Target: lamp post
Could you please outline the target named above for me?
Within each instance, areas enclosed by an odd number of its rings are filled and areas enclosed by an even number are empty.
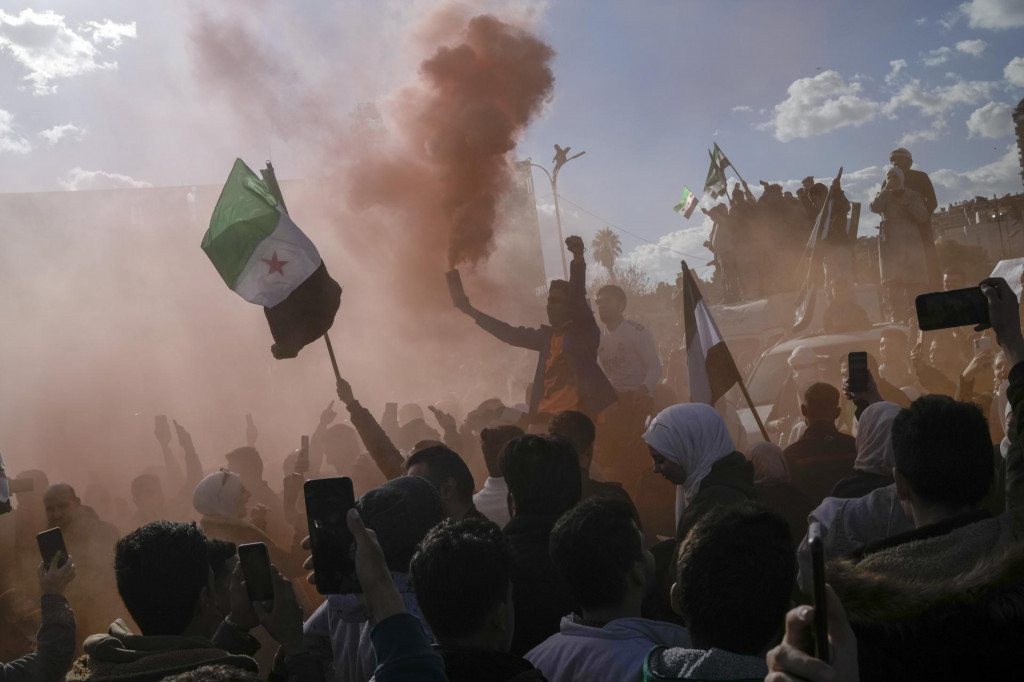
[[[557,143],[554,147],[555,151],[553,171],[550,172],[545,168],[528,160],[529,165],[540,169],[545,172],[550,182],[553,193],[559,241],[560,247],[564,240],[560,216],[557,187],[557,180],[560,169],[570,161],[583,155],[587,152],[583,151],[568,157],[571,147],[562,148]],[[563,278],[568,280],[569,276],[566,258],[564,249],[559,248],[563,270]]]

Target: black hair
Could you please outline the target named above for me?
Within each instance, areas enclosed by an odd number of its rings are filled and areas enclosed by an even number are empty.
[[[560,578],[575,602],[585,609],[596,609],[618,606],[626,595],[628,574],[635,563],[644,561],[642,539],[634,518],[633,506],[621,499],[594,497],[583,501],[568,511],[558,520],[551,533],[549,543],[551,558]]]
[[[549,293],[559,290],[567,294],[569,293],[569,282],[565,280],[551,280],[549,287]]]
[[[787,521],[757,502],[744,502],[739,504],[720,506],[708,512],[697,521],[680,544],[676,567],[676,590],[674,605],[683,618],[694,639],[703,648],[715,647],[737,654],[760,656],[782,629],[794,586],[797,565]]]
[[[460,455],[444,445],[434,445],[415,452],[408,458],[405,465],[407,470],[415,465],[421,464],[426,466],[427,471],[425,477],[439,490],[443,482],[450,478],[454,481],[457,494],[461,501],[467,502],[472,500],[474,489],[474,479],[467,465]]]
[[[481,449],[489,476],[500,476],[500,457],[508,442],[524,435],[523,429],[514,425],[502,425],[483,428],[480,433]]]
[[[993,478],[992,444],[987,422],[979,407],[971,403],[959,402],[947,396],[928,395],[917,399],[897,415],[893,423],[892,436],[895,464],[915,493],[927,502],[950,509],[977,505],[987,493]]]
[[[838,407],[840,398],[840,392],[833,386],[824,382],[819,382],[811,385],[805,390],[803,398],[803,403],[809,410],[818,413],[833,410]]]
[[[162,678],[161,682],[260,682],[262,678],[252,672],[228,665],[208,665],[189,671]]]
[[[618,299],[625,306],[627,302],[627,296],[624,290],[619,286],[612,284],[607,284],[598,289],[597,296],[605,295],[608,296],[612,296]]]
[[[144,635],[180,635],[192,619],[203,588],[207,587],[210,574],[209,545],[207,538],[195,523],[157,521],[143,526],[118,541],[115,552],[115,571],[118,591],[125,606]]]
[[[517,514],[535,514],[560,515],[579,502],[581,495],[581,476],[578,457],[571,443],[564,438],[533,435],[525,435],[509,442],[504,449],[501,459],[501,468],[510,494],[515,500]]]
[[[436,526],[425,536],[411,562],[409,572],[419,607],[431,629],[440,641],[474,634],[483,626],[488,615],[495,606],[505,602],[508,594],[512,556],[510,545],[497,525],[484,519],[470,518],[459,522],[445,521]]]
[[[596,433],[595,426],[592,420],[582,412],[574,411],[564,411],[552,417],[548,430],[551,435],[563,437],[570,441],[578,454],[583,452],[594,444]]]

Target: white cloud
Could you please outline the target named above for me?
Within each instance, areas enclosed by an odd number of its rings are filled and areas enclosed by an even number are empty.
[[[99,45],[105,43],[112,48],[119,47],[122,43],[123,38],[137,38],[136,22],[120,24],[108,19],[101,22],[89,21],[81,27],[82,31],[91,35],[92,43]]]
[[[904,134],[897,143],[899,147],[908,147],[920,142],[931,141],[937,140],[945,130],[946,126],[945,120],[941,117],[936,117],[929,128]]]
[[[1002,157],[993,162],[975,169],[964,172],[959,172],[948,169],[942,169],[929,174],[935,186],[948,190],[940,193],[940,203],[976,196],[990,196],[994,193],[1001,195],[1010,192],[1020,191],[1020,168],[1015,144],[1010,144]]]
[[[0,109],[0,153],[10,152],[12,153],[27,154],[32,148],[28,140],[17,133],[14,126],[14,115],[5,110]]]
[[[982,40],[965,40],[955,43],[956,50],[962,53],[977,57],[979,57],[987,47],[987,43]]]
[[[732,112],[736,113],[747,112],[752,112],[752,107],[745,105],[740,105],[732,107]]]
[[[928,20],[927,17],[920,17],[914,21],[914,25],[921,26],[927,23]]]
[[[828,70],[810,78],[797,79],[788,87],[786,99],[774,107],[772,120],[759,125],[758,129],[766,130],[774,129],[774,136],[780,141],[785,142],[795,138],[805,138],[823,134],[845,126],[858,126],[874,118],[878,111],[878,103],[860,96],[861,87],[859,83],[846,84],[840,74],[833,70]]]
[[[941,65],[949,60],[953,53],[952,47],[944,46],[930,51],[922,55],[922,62],[924,65],[929,67]]]
[[[116,70],[117,62],[102,61],[99,49],[84,36],[92,32],[94,42],[107,43],[111,48],[121,44],[121,37],[134,37],[134,25],[118,25],[108,20],[102,23],[96,22],[81,26],[77,32],[67,25],[63,16],[49,10],[41,12],[26,8],[17,15],[8,14],[0,9],[0,50],[10,53],[29,73],[23,78],[32,85],[33,92],[38,95],[51,94],[57,91],[56,81],[99,70]]]
[[[151,183],[138,180],[126,175],[97,170],[89,171],[75,166],[63,177],[56,180],[63,189],[72,191],[123,188],[142,188],[153,187]]]
[[[891,69],[888,75],[885,76],[885,83],[891,85],[894,83],[897,78],[899,73],[907,67],[907,61],[903,59],[897,59],[889,62]]]
[[[966,123],[969,133],[968,137],[997,138],[1013,134],[1012,108],[1010,105],[993,101],[976,110],[971,114]]]
[[[1020,87],[1024,87],[1024,57],[1015,57],[1006,66],[1003,73],[1005,78],[1013,85]]]
[[[709,237],[713,222],[705,216],[704,221],[700,226],[690,227],[663,235],[658,240],[657,244],[644,243],[623,255],[621,260],[627,264],[634,264],[648,274],[653,281],[674,282],[676,275],[680,270],[680,260],[686,260],[689,266],[702,275],[708,268],[705,264],[713,259],[713,254],[702,245]]]
[[[998,30],[1024,27],[1024,4],[1018,0],[972,0],[961,5],[960,10],[968,17],[969,27]]]
[[[915,79],[903,86],[900,90],[882,109],[885,114],[892,116],[897,109],[904,107],[915,107],[923,114],[929,116],[940,116],[956,106],[967,104],[975,104],[989,97],[999,84],[995,82],[981,81],[960,81],[952,85],[939,87],[929,90],[922,87],[919,80]]]
[[[66,137],[73,137],[78,140],[81,140],[85,132],[82,128],[70,123],[66,124],[58,125],[46,130],[41,131],[37,134],[44,139],[52,146],[56,145],[60,140]]]

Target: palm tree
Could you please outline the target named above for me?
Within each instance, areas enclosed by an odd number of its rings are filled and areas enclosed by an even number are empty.
[[[592,241],[591,246],[594,252],[594,256],[597,261],[608,270],[612,282],[616,280],[616,274],[614,270],[615,259],[622,254],[621,239],[609,227],[605,227],[597,233]]]

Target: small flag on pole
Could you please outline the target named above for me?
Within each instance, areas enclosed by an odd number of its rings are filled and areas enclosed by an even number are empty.
[[[295,357],[302,348],[326,333],[331,327],[340,304],[341,288],[330,276],[315,246],[293,222],[269,189],[240,158],[236,160],[213,213],[209,228],[203,238],[201,246],[227,285],[247,301],[263,306],[275,342],[271,350],[277,359]]]
[[[697,202],[697,197],[688,189],[690,188],[684,186],[684,191],[679,203],[674,206],[673,210],[681,214],[684,218],[689,219],[696,208]]]
[[[714,155],[709,150],[709,155],[711,159],[704,189],[705,192],[711,194],[712,198],[717,198],[725,194],[727,190],[726,179]]]
[[[683,313],[690,397],[690,401],[713,404],[741,380],[733,358],[687,265],[682,262],[684,312]]]
[[[718,167],[724,178],[724,170],[728,167],[732,165],[720,148],[715,142],[714,145],[714,150],[711,157],[716,161]]]

